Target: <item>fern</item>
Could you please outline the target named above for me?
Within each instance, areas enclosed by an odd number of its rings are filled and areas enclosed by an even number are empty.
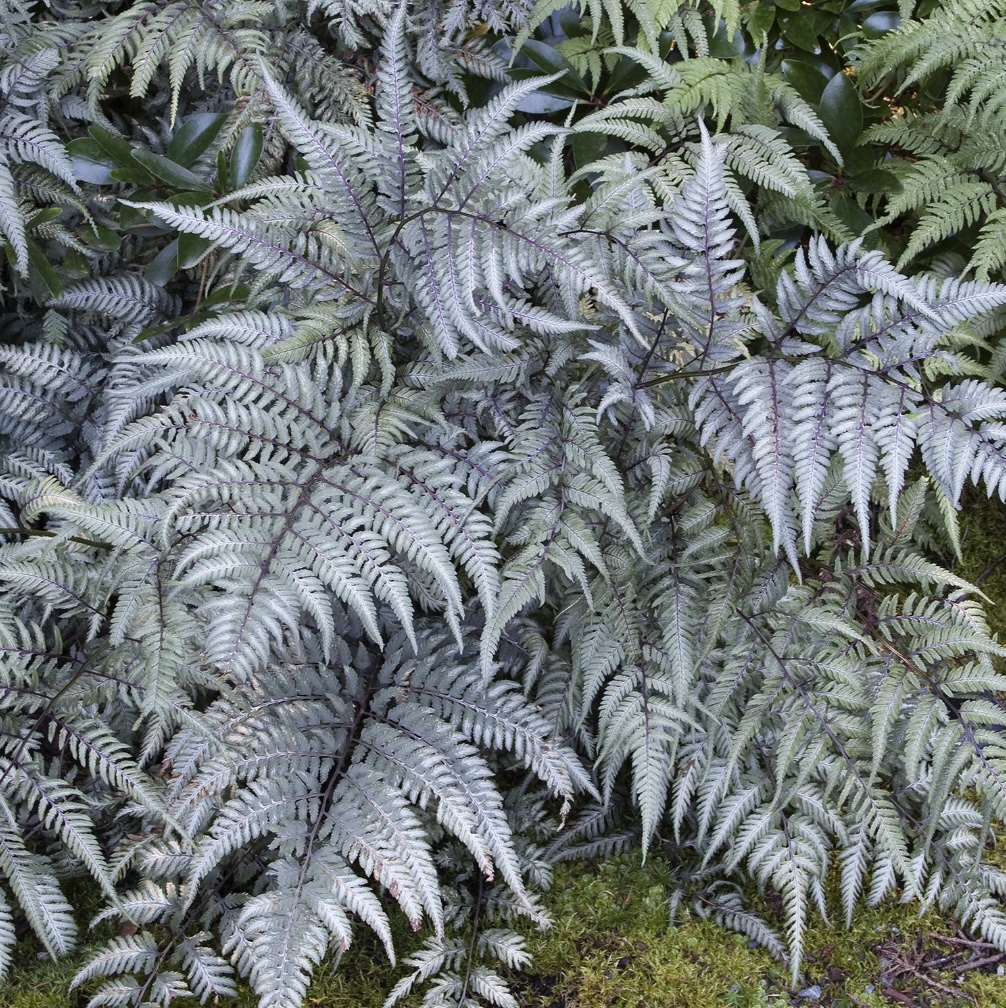
[[[990,240],[1002,208],[1003,193],[998,182],[1004,162],[1006,119],[1001,94],[1002,71],[998,41],[1004,14],[1001,4],[983,5],[956,3],[936,6],[926,17],[906,22],[900,29],[861,50],[859,72],[866,88],[890,76],[902,91],[915,88],[924,96],[917,109],[911,108],[900,117],[874,127],[871,136],[922,156],[899,164],[903,193],[890,201],[884,224],[911,213],[912,233],[900,256],[904,264],[934,250],[953,246],[955,236],[983,227],[983,240],[966,243],[972,269],[983,278],[1000,274],[1002,262]]]
[[[552,6],[364,3],[139,3],[104,10],[18,9],[4,29],[12,57],[0,72],[0,231],[9,249],[10,337],[0,354],[0,971],[9,967],[17,918],[55,955],[71,950],[77,931],[61,882],[65,865],[87,873],[109,901],[98,917],[136,926],[95,953],[76,979],[95,1005],[214,1003],[247,978],[263,1006],[297,1008],[322,960],[340,956],[363,926],[405,970],[387,1005],[419,993],[429,1005],[513,1005],[505,976],[527,962],[520,926],[547,923],[539,898],[555,861],[641,846],[653,858],[670,845],[680,866],[673,901],[759,941],[799,974],[811,915],[832,913],[824,883],[837,870],[841,917],[895,892],[941,908],[1003,949],[1002,874],[983,858],[987,839],[1006,814],[1006,752],[1000,738],[1003,651],[986,624],[977,591],[940,562],[960,544],[955,515],[967,485],[1006,496],[1006,403],[989,345],[1002,320],[999,192],[988,176],[1002,146],[974,140],[1002,111],[974,51],[956,65],[947,12],[910,25],[864,54],[859,78],[872,84],[898,63],[911,87],[953,65],[944,109],[909,110],[871,134],[901,148],[878,250],[854,241],[814,188],[792,128],[841,161],[816,109],[763,61],[714,56],[715,31],[692,6],[591,4],[567,55],[597,83],[621,67],[624,85],[580,117],[529,112],[570,70],[513,79],[470,25],[527,37]],[[940,253],[929,272],[900,272],[929,252],[947,253],[964,223],[977,236],[973,262]],[[750,886],[779,894],[782,919],[765,921],[741,899]],[[427,934],[411,950],[395,939],[396,915]],[[794,222],[821,232],[797,247],[775,231]],[[972,43],[1001,15],[967,9]],[[579,157],[586,135],[612,140],[597,156]],[[654,35],[666,24],[678,50],[669,61]],[[727,3],[713,12],[733,27],[741,13]],[[918,215],[902,241],[888,225]]]
[[[603,108],[587,113],[577,123],[576,130],[614,137],[648,153],[656,161],[668,160],[664,171],[670,176],[668,189],[680,183],[677,155],[682,139],[690,133],[692,116],[707,116],[729,151],[727,165],[738,182],[730,187],[731,209],[740,216],[756,244],[762,231],[750,202],[741,192],[742,179],[747,192],[752,182],[765,191],[783,193],[789,198],[784,205],[787,209],[799,204],[801,211],[788,211],[806,217],[811,226],[841,240],[849,237],[848,231],[830,213],[812,187],[807,172],[781,134],[779,128],[797,127],[819,143],[841,164],[842,158],[815,110],[779,74],[766,72],[763,66],[750,66],[743,60],[726,60],[698,54],[670,66],[647,51],[617,46],[607,52],[637,63],[648,72],[646,82],[615,96]]]
[[[49,110],[44,81],[60,62],[57,50],[44,46],[44,32],[34,33],[15,22],[3,31],[5,46],[13,51],[0,72],[0,236],[11,252],[16,273],[27,276],[31,257],[41,260],[42,254],[31,236],[39,207],[31,190],[42,190],[50,200],[63,206],[82,208],[79,191],[69,159],[61,141],[48,124]],[[42,176],[38,182],[31,174],[33,165],[41,170]]]

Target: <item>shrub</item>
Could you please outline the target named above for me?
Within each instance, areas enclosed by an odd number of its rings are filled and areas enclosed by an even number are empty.
[[[683,7],[672,17],[672,59],[663,59],[657,11],[606,6],[561,15],[609,99],[584,115],[571,74],[544,8],[173,2],[16,9],[8,25],[0,196],[10,337],[0,356],[1,647],[4,661],[0,969],[9,962],[15,908],[54,955],[73,945],[73,918],[60,879],[85,867],[128,927],[83,968],[77,982],[102,981],[90,1003],[164,1005],[190,993],[204,1002],[234,992],[234,971],[248,977],[264,1006],[299,1006],[314,967],[364,923],[394,956],[393,912],[432,933],[387,1004],[428,983],[427,1004],[513,1004],[503,974],[527,961],[515,918],[546,922],[536,896],[557,860],[640,845],[673,849],[680,866],[672,910],[684,904],[761,942],[799,971],[808,913],[826,914],[825,877],[839,870],[843,917],[896,892],[942,907],[1006,950],[1005,874],[983,855],[1005,810],[1001,656],[973,587],[937,562],[958,545],[956,510],[967,483],[1006,497],[1006,395],[990,376],[988,339],[1001,323],[1006,287],[948,273],[904,275],[854,233],[883,186],[856,199],[817,194],[799,154],[835,171],[856,146],[835,109],[861,109],[847,74],[835,70],[814,104],[786,83],[786,67],[749,67],[743,46],[715,55],[740,15],[723,7],[723,26]],[[782,935],[743,902],[749,882],[782,897]],[[492,49],[504,32],[520,35],[544,77]]]

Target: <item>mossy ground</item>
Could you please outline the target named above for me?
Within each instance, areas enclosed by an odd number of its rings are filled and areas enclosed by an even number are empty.
[[[638,853],[596,863],[561,865],[546,900],[555,922],[550,930],[529,934],[528,943],[535,960],[528,970],[510,979],[521,1008],[802,1008],[883,1008],[900,1005],[922,1008],[1006,1008],[1006,979],[997,975],[995,961],[958,976],[953,966],[982,956],[981,950],[947,943],[957,938],[956,925],[932,912],[920,917],[914,907],[893,903],[877,908],[861,908],[850,930],[813,919],[808,932],[804,978],[794,987],[785,967],[741,937],[700,919],[688,918],[672,928],[667,924],[668,869],[658,856],[643,864]],[[307,1008],[379,1008],[398,974],[366,937],[346,955],[337,973],[323,969],[310,989]],[[36,949],[22,945],[10,986],[0,994],[2,1008],[83,1008],[88,997],[68,990],[74,966],[36,959]],[[257,1000],[246,990],[229,1008],[254,1008]],[[416,997],[406,1004],[416,1008],[422,998]]]
[[[669,868],[658,856],[643,863],[637,853],[596,863],[561,865],[545,901],[555,921],[552,929],[527,936],[534,963],[527,971],[510,979],[521,1008],[778,1008],[889,1008],[900,1005],[915,1008],[1006,1008],[1006,978],[998,975],[995,961],[959,972],[983,957],[981,947],[961,945],[955,923],[930,912],[920,918],[915,907],[892,903],[876,908],[861,907],[849,930],[811,919],[803,980],[793,987],[786,968],[740,937],[694,917],[670,928],[666,908]],[[990,599],[988,611],[992,628],[1006,641],[1006,509],[973,496],[966,499],[960,520],[964,559],[953,566],[962,576],[977,581]],[[307,1008],[379,1008],[400,971],[390,966],[377,944],[362,935],[336,972],[320,969],[307,998]],[[84,1008],[87,995],[68,990],[76,965],[86,957],[86,948],[76,960],[59,964],[38,958],[37,948],[27,941],[19,944],[10,983],[0,991],[0,1008]],[[246,989],[229,1008],[255,1008],[256,998]],[[1006,838],[992,856],[1006,863]],[[406,1007],[413,1008],[422,1000],[416,996]]]
[[[962,560],[954,566],[955,572],[975,583],[988,598],[986,605],[990,626],[998,635],[1001,642],[1006,642],[1006,507],[997,501],[988,501],[977,491],[971,490],[964,497],[960,517]]]
[[[549,900],[556,927],[530,941],[535,963],[515,984],[522,1008],[764,1008],[787,1005],[832,1008],[876,1008],[900,1004],[929,1008],[956,1008],[964,1005],[1006,1008],[1006,980],[996,975],[996,962],[958,977],[951,967],[981,952],[940,942],[939,937],[957,939],[956,926],[932,911],[920,917],[915,907],[894,903],[877,908],[861,908],[850,929],[812,919],[806,939],[807,956],[802,980],[793,987],[787,969],[739,935],[728,933],[708,922],[692,918],[668,928],[666,905],[666,869],[657,859],[642,865],[638,855],[603,862],[596,866],[570,866],[559,872]]]

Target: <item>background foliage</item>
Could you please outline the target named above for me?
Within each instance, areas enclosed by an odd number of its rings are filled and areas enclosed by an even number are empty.
[[[0,350],[0,715],[0,972],[24,924],[57,956],[77,940],[66,880],[84,871],[108,901],[96,919],[122,925],[77,975],[95,1006],[228,997],[245,976],[263,1006],[301,1005],[314,968],[369,927],[393,962],[399,923],[431,929],[385,1003],[421,992],[426,1005],[514,1004],[506,979],[529,960],[516,920],[547,923],[539,898],[557,862],[640,846],[649,857],[671,850],[677,866],[669,906],[737,929],[800,972],[812,915],[844,917],[895,894],[941,909],[1006,951],[1005,874],[987,855],[1006,812],[1002,649],[986,623],[980,591],[953,570],[964,487],[1006,497],[1006,393],[1001,389],[1003,104],[994,86],[1001,10],[854,3],[496,5],[158,2],[25,5],[8,0],[0,88],[0,204],[6,342]],[[757,912],[752,891],[778,895],[778,921]]]

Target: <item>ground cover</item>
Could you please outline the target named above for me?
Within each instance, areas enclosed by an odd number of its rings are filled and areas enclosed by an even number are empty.
[[[894,1004],[924,1008],[1006,1008],[1006,980],[998,972],[1006,956],[958,931],[954,923],[931,911],[921,916],[915,906],[891,903],[861,911],[848,931],[814,919],[808,933],[804,978],[794,987],[785,967],[741,936],[690,915],[670,927],[666,903],[673,867],[660,853],[643,864],[637,852],[595,863],[573,863],[560,866],[546,902],[555,923],[551,929],[527,935],[533,965],[512,978],[512,990],[522,1008],[815,1008],[888,1008]],[[389,965],[378,944],[366,936],[346,954],[338,971],[320,969],[304,1003],[311,1008],[380,1008],[399,971]],[[87,959],[87,950],[73,960],[56,963],[37,956],[37,948],[26,940],[20,946],[4,1008],[84,1008],[87,992],[69,990],[75,966]],[[257,998],[245,987],[238,999],[220,1003],[221,1008],[256,1008]],[[415,995],[406,1008],[418,1008],[422,998]]]
[[[951,517],[967,476],[1006,497],[1006,394],[1002,392],[1002,161],[1006,128],[982,61],[952,68],[967,51],[999,53],[1000,26],[970,2],[921,4],[912,31],[890,34],[911,7],[891,0],[685,5],[588,4],[494,23],[480,2],[434,25],[438,5],[389,3],[338,28],[339,4],[18,4],[0,77],[0,238],[7,245],[0,363],[0,979],[15,941],[13,1008],[204,1004],[294,1008],[381,1005],[430,932],[462,951],[423,977],[427,1004],[602,1008],[605,1006],[1004,1004],[1006,845],[987,825],[1006,823],[1003,659],[958,574],[986,591],[999,640],[1006,639],[1006,514],[965,496],[959,537]],[[778,933],[781,964],[703,917],[742,893]],[[561,864],[543,906],[556,922],[534,933],[535,893],[547,886],[559,816],[598,862]],[[74,916],[125,902],[77,956],[56,964],[27,939],[29,924],[54,957],[75,950]],[[643,851],[605,859],[605,830],[620,809]],[[472,923],[511,924],[492,956],[466,955]],[[106,890],[101,906],[68,880],[71,862]],[[896,903],[901,885],[940,900],[944,913]],[[571,829],[590,792],[584,766],[604,800]],[[90,959],[100,978],[71,989],[75,969]],[[253,984],[232,1000],[231,967]],[[325,950],[352,944],[335,973]],[[855,917],[848,933],[816,917]]]
[[[922,1008],[1006,1008],[1006,955],[960,931],[954,922],[931,910],[920,916],[916,906],[889,902],[875,908],[862,907],[849,930],[812,917],[808,934],[803,978],[794,986],[785,967],[743,937],[687,913],[672,927],[666,904],[673,879],[673,850],[657,851],[644,863],[638,851],[598,862],[560,864],[545,902],[554,922],[550,929],[527,934],[532,966],[511,978],[513,992],[522,1008],[764,1008],[775,1007],[866,1008],[900,1005]],[[978,583],[990,598],[989,621],[1002,637],[1006,628],[1006,543],[1006,509],[975,496],[967,501],[961,515],[962,558],[956,563],[957,572]],[[103,924],[75,958],[59,962],[49,960],[28,937],[19,943],[9,987],[5,991],[4,1008],[84,1008],[88,989],[70,990],[74,971],[111,932]],[[310,1008],[380,1008],[400,971],[391,966],[373,936],[363,933],[336,970],[319,969],[305,1003]],[[238,998],[220,1008],[256,1008],[257,998],[245,986]],[[84,889],[77,892],[82,925],[95,904]],[[1006,838],[1001,838],[991,859],[1006,866]],[[400,926],[397,936],[402,950],[409,949],[409,932]],[[762,908],[770,917],[782,908],[763,902]],[[403,1004],[411,1008],[422,1003],[419,995]]]

